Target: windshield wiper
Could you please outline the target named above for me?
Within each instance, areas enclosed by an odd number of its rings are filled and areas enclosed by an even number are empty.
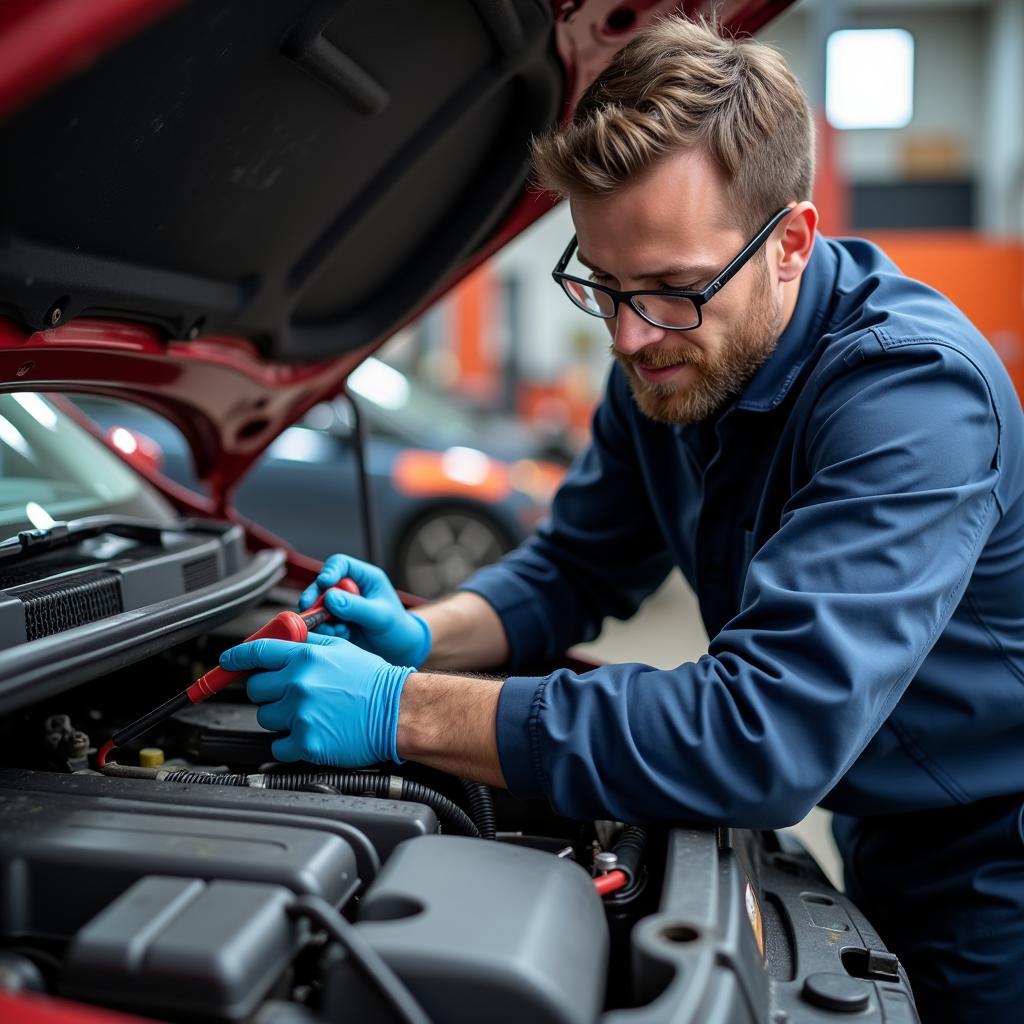
[[[78,543],[82,540],[107,533],[142,541],[159,543],[164,532],[168,529],[167,525],[140,518],[99,515],[68,521],[57,521],[50,526],[22,531],[0,542],[0,561],[11,561],[47,550]]]

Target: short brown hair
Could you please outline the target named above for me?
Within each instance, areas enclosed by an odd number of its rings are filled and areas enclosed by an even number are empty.
[[[670,16],[639,32],[583,94],[568,125],[533,141],[533,160],[539,186],[562,195],[577,193],[592,196],[608,194],[637,179],[663,157],[701,145],[716,161],[728,180],[729,198],[742,226],[751,234],[785,204],[810,198],[814,171],[814,128],[806,97],[780,52],[750,38],[725,38],[713,22]]]

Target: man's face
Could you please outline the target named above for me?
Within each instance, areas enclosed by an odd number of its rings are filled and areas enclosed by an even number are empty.
[[[591,280],[620,290],[703,289],[750,240],[728,208],[723,177],[711,159],[697,150],[664,160],[643,178],[610,196],[598,198],[569,197],[572,216],[577,229],[579,260],[591,268]],[[670,424],[691,423],[713,415],[738,394],[775,347],[782,327],[781,290],[773,278],[772,254],[763,251],[750,260],[703,309],[703,325],[689,331],[673,331],[651,325],[624,303],[615,319],[606,321],[612,336],[612,353],[625,370],[638,406],[651,419]]]

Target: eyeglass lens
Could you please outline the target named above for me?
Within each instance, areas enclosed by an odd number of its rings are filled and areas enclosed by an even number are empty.
[[[699,322],[699,315],[696,307],[690,299],[682,297],[650,293],[633,297],[632,302],[645,317],[659,326],[678,329],[694,326]],[[563,280],[562,284],[569,298],[580,308],[593,315],[609,319],[615,315],[614,302],[607,293],[587,286],[577,281]]]

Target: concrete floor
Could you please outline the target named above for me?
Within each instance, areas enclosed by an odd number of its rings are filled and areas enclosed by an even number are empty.
[[[598,640],[575,649],[608,662],[640,662],[662,668],[672,668],[686,661],[695,660],[706,652],[708,640],[701,621],[695,597],[679,573],[673,573],[660,590],[648,599],[634,618],[626,623],[608,619]],[[830,830],[831,814],[816,807],[806,819],[791,829],[811,852],[835,886],[842,888],[842,867]]]

